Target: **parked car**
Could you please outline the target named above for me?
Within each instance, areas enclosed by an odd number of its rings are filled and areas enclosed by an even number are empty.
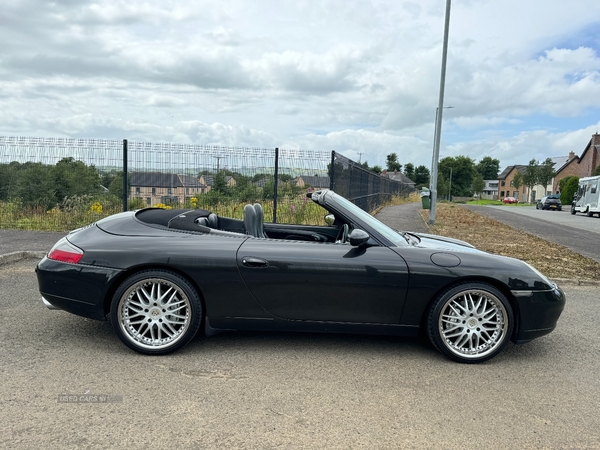
[[[87,318],[110,321],[121,342],[137,352],[153,355],[166,354],[185,346],[202,327],[206,335],[235,330],[275,330],[417,336],[422,329],[436,348],[453,360],[468,363],[485,361],[499,353],[509,340],[521,344],[552,332],[566,302],[559,287],[530,265],[517,259],[488,254],[465,242],[439,236],[393,230],[346,199],[327,189],[306,195],[323,210],[325,225],[317,226],[264,223],[261,205],[245,205],[243,220],[222,217],[205,210],[174,210],[151,208],[117,214],[67,234],[37,265],[36,272],[43,303],[51,309],[61,309]]]
[[[560,200],[560,194],[552,194],[543,197],[536,202],[536,209],[549,210],[555,210],[562,211],[562,204]]]
[[[503,200],[504,204],[517,204],[519,200],[514,197],[505,197]]]

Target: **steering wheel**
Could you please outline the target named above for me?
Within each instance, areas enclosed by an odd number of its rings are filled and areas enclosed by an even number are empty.
[[[346,243],[347,241],[349,230],[349,225],[347,224],[343,224],[339,231],[339,232],[336,238],[336,243]]]

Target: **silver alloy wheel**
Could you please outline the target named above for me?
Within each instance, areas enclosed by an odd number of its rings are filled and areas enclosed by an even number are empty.
[[[506,340],[509,324],[507,311],[501,300],[489,292],[477,289],[468,289],[460,292],[448,299],[442,307],[438,322],[439,331],[442,343],[454,354],[464,359],[481,359],[492,352]]]
[[[183,290],[174,283],[163,278],[148,278],[137,282],[128,288],[122,296],[118,305],[117,316],[119,324],[124,336],[135,346],[155,350],[165,349],[174,345],[185,336],[190,326],[191,316],[191,309],[190,300]]]

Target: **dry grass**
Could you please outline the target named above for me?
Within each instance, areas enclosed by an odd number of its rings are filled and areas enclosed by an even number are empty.
[[[481,250],[495,254],[517,258],[526,261],[551,278],[565,278],[589,280],[600,280],[600,263],[574,252],[563,246],[549,242],[533,235],[512,228],[493,219],[481,215],[457,205],[438,203],[436,214],[436,224],[431,227],[431,233],[459,239],[469,242]],[[420,210],[425,222],[429,219],[429,210]]]

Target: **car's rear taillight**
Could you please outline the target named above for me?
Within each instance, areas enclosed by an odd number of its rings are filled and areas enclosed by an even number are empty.
[[[48,258],[53,260],[75,264],[79,262],[83,256],[84,252],[80,249],[69,242],[66,238],[63,238],[56,243],[48,254]]]

